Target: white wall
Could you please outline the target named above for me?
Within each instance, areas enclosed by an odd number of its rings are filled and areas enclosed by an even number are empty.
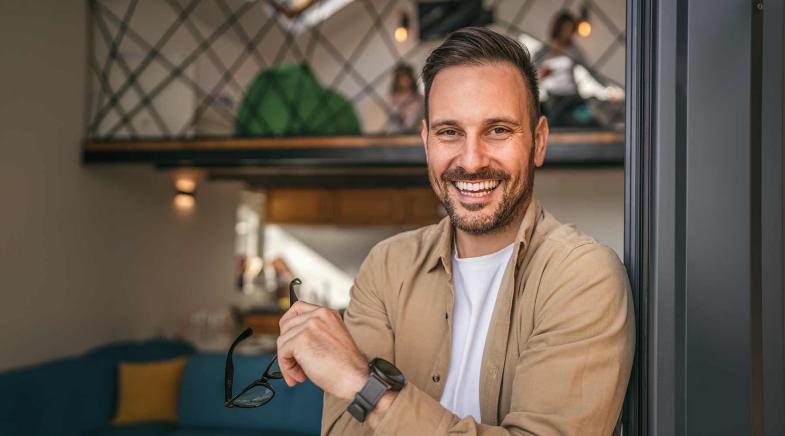
[[[616,251],[618,257],[623,258],[624,226],[624,168],[576,168],[566,169],[544,168],[537,170],[535,178],[535,192],[544,207],[561,222],[574,224],[583,231]]]
[[[85,167],[80,164],[80,150],[84,134],[87,87],[87,1],[16,1],[0,2],[0,147],[0,345],[0,370],[78,352],[95,345],[119,339],[150,336],[158,332],[175,330],[193,310],[223,308],[232,295],[234,218],[239,185],[228,183],[207,183],[199,186],[197,207],[191,215],[178,214],[172,207],[173,186],[169,176],[146,168]]]

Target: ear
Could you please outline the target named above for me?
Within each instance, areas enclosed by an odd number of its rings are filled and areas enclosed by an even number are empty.
[[[534,158],[535,167],[540,167],[543,165],[547,149],[549,130],[548,122],[546,116],[540,116],[540,117],[535,128],[534,137],[533,152],[535,153]]]
[[[427,145],[428,133],[428,128],[425,119],[422,120],[421,137],[426,155],[426,161],[427,159],[428,149]]]

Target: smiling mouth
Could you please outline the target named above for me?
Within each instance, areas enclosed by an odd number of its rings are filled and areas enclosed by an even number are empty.
[[[453,181],[452,183],[461,194],[470,197],[482,197],[489,194],[499,186],[502,180],[485,180],[483,181]]]

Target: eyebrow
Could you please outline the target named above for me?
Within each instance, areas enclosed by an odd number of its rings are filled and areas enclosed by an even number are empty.
[[[500,123],[506,123],[514,126],[518,126],[521,124],[512,118],[501,116],[503,117],[496,117],[490,118],[483,120],[483,125],[488,125]],[[430,124],[430,129],[436,129],[440,127],[447,126],[459,126],[460,124],[457,120],[449,119],[438,119]]]
[[[431,129],[435,129],[444,126],[458,126],[459,124],[456,120],[446,119],[438,119],[433,122],[429,124]]]
[[[505,123],[510,124],[514,126],[519,126],[519,122],[516,120],[511,118],[505,117],[495,117],[493,118],[488,119],[484,120],[485,124],[490,124]]]

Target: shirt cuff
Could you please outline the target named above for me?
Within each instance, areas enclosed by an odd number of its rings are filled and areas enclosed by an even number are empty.
[[[398,394],[375,429],[374,434],[380,436],[395,436],[405,434],[444,434],[452,421],[453,415],[438,402],[411,383],[407,383]]]

